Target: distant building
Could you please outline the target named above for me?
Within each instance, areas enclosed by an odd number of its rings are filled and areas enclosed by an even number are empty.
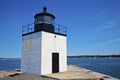
[[[67,71],[67,48],[66,41],[67,37],[66,33],[63,33],[60,26],[59,25],[57,29],[54,22],[55,18],[55,16],[54,15],[47,12],[47,8],[45,6],[43,9],[43,12],[37,14],[33,17],[35,18],[34,29],[33,31],[29,31],[29,24],[26,29],[27,31],[27,32],[22,34],[22,52],[21,67],[21,71],[24,73],[28,74],[32,74],[41,75],[54,73],[59,72]]]

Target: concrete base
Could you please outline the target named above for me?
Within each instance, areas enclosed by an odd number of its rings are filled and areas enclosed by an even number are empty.
[[[18,71],[12,70],[14,71],[0,71],[0,80],[56,80],[60,79],[61,80],[61,79],[64,80],[120,80],[120,79],[114,78],[107,75],[102,74],[97,72],[94,72],[90,70],[83,68],[72,65],[68,65],[67,67],[68,71],[64,72],[57,73],[44,75],[42,76],[33,75],[29,74],[23,74]],[[11,75],[16,75],[15,76],[10,77],[10,75]],[[20,74],[18,75],[15,74]]]
[[[57,73],[44,75],[45,76],[57,79],[63,79],[72,80],[70,79],[74,80],[72,79],[79,80],[120,80],[115,78],[114,78],[107,75],[102,74],[97,72],[94,72],[90,70],[83,68],[72,65],[70,65],[67,67],[68,71],[64,72]]]

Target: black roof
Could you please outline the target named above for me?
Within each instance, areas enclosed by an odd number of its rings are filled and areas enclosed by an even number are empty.
[[[41,16],[45,15],[53,17],[55,20],[55,16],[52,14],[47,12],[47,8],[45,7],[43,7],[43,12],[37,14],[33,17],[35,18],[39,16]]]

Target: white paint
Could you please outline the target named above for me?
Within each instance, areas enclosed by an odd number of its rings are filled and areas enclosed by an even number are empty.
[[[39,33],[30,34],[30,35],[23,36],[22,41],[22,57],[21,68],[23,73],[27,73],[34,74],[34,73],[40,75],[40,71],[41,73],[40,69],[41,65],[40,67],[41,63],[41,44],[40,46],[41,42],[41,32],[37,32]]]
[[[62,72],[67,70],[67,61],[66,54],[67,56],[66,52],[67,54],[66,47],[66,36],[64,36],[56,34],[46,32],[42,31],[40,32],[38,32],[24,36],[23,36],[22,40],[23,38],[22,47],[22,56],[21,69],[23,73],[35,74],[39,75],[50,74],[52,73],[52,53],[57,52],[59,53],[59,71]]]

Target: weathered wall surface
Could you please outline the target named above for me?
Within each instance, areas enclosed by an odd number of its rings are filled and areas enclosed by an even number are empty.
[[[22,37],[22,53],[21,68],[23,73],[36,74],[40,75],[41,71],[40,68],[41,70],[41,32],[37,32],[37,33],[27,35]]]
[[[21,69],[23,73],[35,74],[39,75],[48,74],[52,73],[52,53],[59,53],[59,70],[60,72],[68,70],[67,69],[67,61],[66,54],[67,56],[66,45],[66,36],[62,36],[57,34],[50,33],[42,31],[40,32],[39,32],[27,35],[22,37],[22,54]]]

